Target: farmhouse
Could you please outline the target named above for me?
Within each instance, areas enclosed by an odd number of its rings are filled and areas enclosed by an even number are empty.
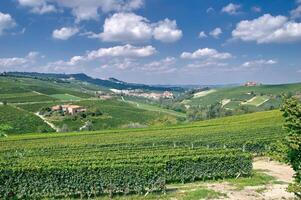
[[[53,111],[63,111],[63,112],[68,114],[73,115],[77,113],[86,112],[86,109],[84,107],[76,105],[57,105],[55,106],[54,106],[50,109]]]

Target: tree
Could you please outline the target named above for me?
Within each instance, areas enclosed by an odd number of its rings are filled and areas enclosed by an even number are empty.
[[[301,198],[301,104],[298,100],[294,98],[290,98],[285,100],[282,107],[283,115],[285,119],[285,124],[284,126],[288,133],[287,141],[288,151],[287,156],[289,164],[291,165],[295,172],[294,178],[294,182],[290,184],[288,190],[295,193],[295,195]]]
[[[7,132],[12,129],[12,127],[6,124],[0,124],[0,137],[7,137]]]

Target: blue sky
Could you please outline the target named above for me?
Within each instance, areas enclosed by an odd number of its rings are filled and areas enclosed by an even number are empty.
[[[214,84],[241,83],[249,80],[270,83],[301,82],[301,0],[256,0],[252,1],[222,0],[217,1],[209,0],[98,0],[3,0],[0,4],[0,71],[29,71],[63,73],[74,73],[83,72],[94,77],[104,78],[113,77],[126,81],[153,84]]]

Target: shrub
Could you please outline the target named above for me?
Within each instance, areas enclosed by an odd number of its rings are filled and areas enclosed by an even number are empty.
[[[285,119],[285,125],[284,125],[289,134],[287,138],[288,152],[287,157],[288,155],[288,160],[290,164],[294,170],[295,171],[294,182],[290,184],[289,189],[290,192],[294,192],[300,199],[301,197],[301,104],[298,100],[294,98],[290,98],[285,101],[282,107],[283,115]]]

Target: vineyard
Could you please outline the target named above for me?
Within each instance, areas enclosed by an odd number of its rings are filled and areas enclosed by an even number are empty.
[[[47,101],[55,101],[59,99],[42,94],[40,94],[33,92],[28,92],[26,93],[20,93],[4,94],[0,94],[0,102],[15,103],[36,102]]]
[[[177,123],[177,119],[175,116],[163,113],[156,111],[150,111],[138,108],[131,104],[114,99],[108,100],[99,100],[87,100],[77,101],[76,104],[87,108],[88,112],[94,112],[97,110],[101,111],[102,114],[99,116],[89,116],[82,118],[75,116],[59,116],[47,117],[47,120],[54,124],[58,127],[61,127],[66,124],[71,131],[77,131],[86,123],[84,122],[90,121],[93,125],[92,130],[99,130],[117,128],[126,128],[132,124],[140,126],[160,125],[165,124]],[[20,108],[30,112],[35,113],[46,107],[50,107],[59,104],[54,102],[52,103],[38,103],[32,104],[16,105]]]
[[[281,113],[276,111],[258,113],[217,119],[186,125],[166,127],[158,127],[130,130],[116,130],[92,132],[14,135],[0,140],[0,198],[38,198],[93,197],[103,195],[112,195],[118,193],[128,194],[133,192],[141,194],[153,191],[165,191],[166,183],[181,182],[189,182],[197,180],[217,179],[229,177],[248,176],[252,174],[252,160],[251,153],[260,154],[268,150],[269,144],[285,136],[281,128]]]
[[[13,128],[7,133],[18,133],[39,132],[53,132],[54,130],[45,123],[40,118],[36,116],[32,113],[27,112],[27,111],[16,108],[12,106],[7,105],[5,106],[0,106],[0,124],[4,124],[8,125]]]

